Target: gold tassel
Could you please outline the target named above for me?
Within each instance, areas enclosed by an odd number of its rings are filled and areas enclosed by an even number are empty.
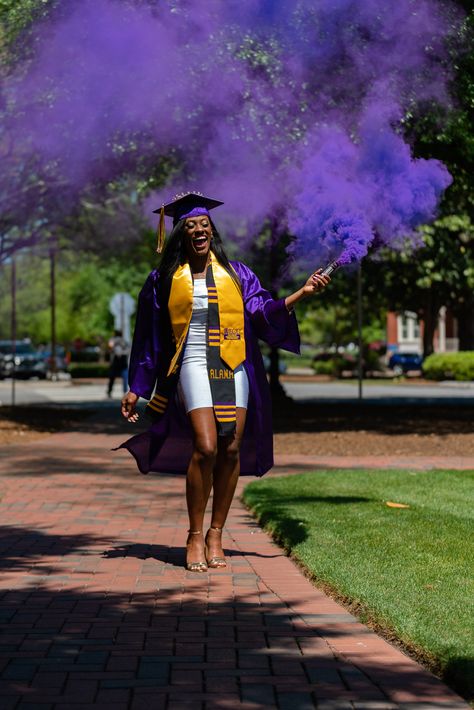
[[[157,233],[157,237],[158,239],[156,253],[162,253],[164,245],[165,239],[165,219],[164,206],[162,206],[160,210],[160,216],[158,228]]]

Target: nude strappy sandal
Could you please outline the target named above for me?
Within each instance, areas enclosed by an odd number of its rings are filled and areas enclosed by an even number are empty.
[[[206,572],[208,568],[207,564],[203,561],[189,562],[186,559],[186,568],[188,571],[201,573]],[[201,534],[202,530],[195,531],[191,530],[188,530],[188,535],[194,535]]]
[[[212,530],[220,533],[221,535],[223,529],[215,526],[210,526],[210,527],[206,535],[205,547],[206,553],[207,564],[209,568],[223,568],[227,566],[226,559],[221,556],[214,556],[210,558],[208,548],[207,542],[207,537],[209,533],[209,530]]]

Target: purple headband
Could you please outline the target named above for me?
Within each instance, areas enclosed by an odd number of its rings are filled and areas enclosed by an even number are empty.
[[[182,214],[178,213],[175,218],[175,222],[185,218],[198,216],[205,215],[210,216],[207,208],[202,206],[197,206],[191,210]]]

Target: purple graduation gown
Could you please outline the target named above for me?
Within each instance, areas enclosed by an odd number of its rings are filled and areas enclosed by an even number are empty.
[[[270,391],[257,339],[262,339],[271,346],[275,346],[299,354],[300,340],[295,313],[288,313],[283,299],[274,300],[269,292],[263,288],[255,274],[241,262],[231,262],[241,281],[244,304],[246,354],[244,365],[249,379],[249,397],[246,424],[241,449],[241,474],[263,476],[273,465],[273,440]],[[171,343],[169,320],[158,297],[159,271],[155,270],[150,273],[139,296],[136,322],[129,368],[129,386],[131,391],[143,398],[151,399],[157,378],[168,365]],[[180,473],[186,472],[192,452],[192,436],[190,424],[176,390],[169,402],[166,413],[146,431],[130,438],[119,447],[127,449],[134,456],[140,471],[145,474],[150,471]]]

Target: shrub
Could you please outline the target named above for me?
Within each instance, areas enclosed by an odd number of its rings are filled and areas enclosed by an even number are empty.
[[[315,374],[320,374],[329,375],[340,378],[343,372],[348,372],[355,376],[358,374],[358,359],[357,355],[346,353],[337,354],[333,353],[329,354],[323,353],[313,359],[312,366]],[[380,359],[379,354],[375,351],[369,349],[364,353],[362,364],[364,375],[369,371],[375,371],[381,369]]]
[[[109,364],[94,363],[70,363],[68,370],[72,378],[83,378],[108,377],[109,371]]]
[[[357,366],[357,362],[353,355],[345,354],[338,354],[334,353],[328,354],[323,353],[314,358],[312,365],[315,374],[322,374],[336,377],[340,377],[343,371],[353,371]]]
[[[432,354],[424,360],[422,368],[425,378],[433,380],[440,380],[449,379],[459,381],[470,381],[474,380],[474,351],[463,351],[454,353],[440,353]]]
[[[92,362],[97,363],[100,359],[100,352],[97,352],[92,349],[84,349],[86,350],[71,351],[71,362],[77,363]]]
[[[314,369],[315,374],[322,375],[335,375],[334,368],[334,362],[330,360],[331,361],[317,361],[312,363],[313,371]]]
[[[373,371],[382,369],[380,361],[380,354],[376,351],[368,348],[363,351],[363,365],[364,371],[370,370]]]

